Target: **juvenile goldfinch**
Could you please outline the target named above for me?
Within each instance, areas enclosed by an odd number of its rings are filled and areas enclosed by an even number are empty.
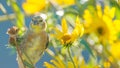
[[[48,34],[46,32],[46,28],[47,26],[45,20],[39,15],[35,15],[32,19],[28,29],[27,30],[26,34],[25,35],[23,40],[22,41],[24,42],[21,42],[20,47],[21,55],[23,62],[26,62],[35,66],[35,65],[40,59],[43,53],[47,47],[48,45],[49,40],[48,39]],[[20,56],[17,57],[19,66],[20,67],[22,68],[22,66],[20,66],[24,64],[21,64],[21,61]],[[25,67],[30,68],[28,67],[24,65]]]

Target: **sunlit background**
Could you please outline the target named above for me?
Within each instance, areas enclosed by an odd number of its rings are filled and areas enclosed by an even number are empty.
[[[26,26],[28,30],[31,20],[34,15],[39,14],[45,19],[47,26],[46,32],[48,33],[49,37],[49,45],[42,57],[36,64],[35,62],[35,67],[38,68],[119,68],[120,66],[120,27],[119,29],[120,23],[120,1],[118,0],[0,0],[0,68],[18,68],[18,64],[16,59],[17,55],[14,46],[9,43],[10,34],[7,34],[8,29],[14,26],[18,27],[19,29],[18,35],[21,36],[19,37],[24,36],[24,32],[23,28]],[[29,67],[33,64],[28,64],[28,68]]]

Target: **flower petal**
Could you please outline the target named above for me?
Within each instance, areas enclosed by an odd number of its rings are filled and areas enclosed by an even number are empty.
[[[75,4],[75,0],[52,0],[55,2],[59,5],[63,6],[61,7],[69,6]]]
[[[68,31],[68,27],[65,19],[63,17],[62,22],[62,29],[63,33],[67,33]]]
[[[102,17],[102,13],[101,6],[99,5],[97,5],[96,9],[97,7],[97,13],[100,18]]]
[[[47,62],[44,62],[44,66],[48,68],[55,68],[55,66]]]
[[[77,15],[76,21],[76,25],[79,25],[80,23],[79,17]]]
[[[55,29],[55,34],[51,34],[51,36],[53,36],[58,39],[60,39],[63,35],[63,33],[57,28],[53,28],[54,31]]]
[[[79,17],[77,17],[76,19],[76,23],[75,26],[76,24],[74,31],[73,29],[72,35],[80,36],[81,37],[83,35],[84,31],[83,25],[81,24],[80,23]]]
[[[72,62],[68,62],[68,68],[74,68],[74,66]]]
[[[37,0],[28,0],[22,4],[23,10],[28,14],[33,14],[40,11],[41,10],[45,7],[45,0],[35,1]]]
[[[60,65],[57,61],[53,60],[49,61],[52,62],[55,66],[55,67],[59,68],[60,66]]]
[[[110,10],[110,14],[109,14],[111,18],[114,18],[115,14],[115,7],[112,7]]]
[[[84,15],[83,16],[85,20],[84,26],[87,27],[89,27],[92,22],[93,18],[92,20],[92,16],[89,11],[89,10],[86,9],[84,12]]]
[[[60,65],[60,68],[67,68],[63,65],[65,65],[62,59],[58,56],[57,58],[56,56],[56,59]]]

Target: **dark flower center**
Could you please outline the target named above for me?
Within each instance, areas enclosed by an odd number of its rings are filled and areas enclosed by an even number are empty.
[[[61,38],[63,41],[65,43],[72,38],[71,37],[69,34],[63,34],[65,35]]]
[[[104,31],[102,27],[99,27],[97,30],[97,31],[99,35],[103,35],[104,33]]]

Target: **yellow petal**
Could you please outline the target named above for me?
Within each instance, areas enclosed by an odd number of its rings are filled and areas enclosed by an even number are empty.
[[[104,14],[103,17],[103,21],[106,23],[112,23],[112,19],[108,16]]]
[[[53,60],[50,61],[57,67],[55,68],[61,68],[61,66],[57,61]]]
[[[66,68],[65,65],[60,57],[56,57],[57,61],[60,65],[60,68]]]
[[[46,62],[44,62],[44,66],[47,68],[55,68],[55,66]]]
[[[62,36],[58,34],[50,34],[50,36],[55,38],[59,40],[60,40],[60,39]]]
[[[75,27],[75,28],[72,33],[72,37],[71,41],[73,41],[78,38],[76,37],[79,37],[79,34],[78,27]]]
[[[110,68],[110,62],[106,61],[105,63],[104,61],[104,68]]]
[[[88,68],[86,64],[85,66],[85,62],[84,59],[83,59],[80,65],[80,68]]]
[[[113,57],[117,58],[115,59],[120,59],[120,41],[116,41],[118,42],[112,44],[111,47],[110,51]]]
[[[115,14],[115,7],[112,7],[110,10],[110,14],[109,14],[111,18],[114,18]]]
[[[76,68],[78,68],[80,63],[79,62],[78,60],[80,59],[77,59],[76,55],[74,58],[74,62],[76,66]]]
[[[41,10],[45,7],[45,0],[36,1],[30,0],[26,0],[29,2],[24,2],[22,5],[23,10],[28,14],[33,14],[40,11]]]
[[[100,18],[102,17],[102,13],[101,6],[99,5],[97,5],[97,13]]]
[[[45,0],[26,0],[27,3],[31,3],[38,4],[45,4]]]
[[[83,18],[84,16],[85,21],[84,25],[85,27],[89,27],[92,22],[92,20],[93,20],[91,15],[89,11],[87,10],[85,10],[84,13]]]
[[[120,20],[114,20],[113,24],[115,28],[116,31],[120,32]]]
[[[55,2],[59,5],[63,6],[67,6],[75,4],[75,0],[54,0],[54,2]]]
[[[76,19],[76,22],[75,27],[72,33],[72,37],[71,41],[75,41],[75,39],[76,39],[80,36],[81,37],[82,36],[84,32],[84,28],[83,27],[81,23],[80,25],[80,21],[78,16]]]
[[[59,39],[63,36],[63,33],[57,28],[53,28],[54,31],[55,29],[55,34],[52,34],[50,35],[56,38]]]
[[[63,3],[67,5],[71,5],[75,4],[75,0],[62,0],[65,2]]]
[[[76,21],[76,25],[79,25],[80,23],[79,17],[77,15]]]
[[[80,23],[79,17],[77,17],[76,19],[76,23],[75,26],[76,24],[75,28],[72,33],[74,34],[74,33],[78,36],[79,35],[81,37],[83,35],[84,31],[83,25],[81,24]]]
[[[52,0],[55,2],[60,5],[64,4],[63,3],[63,0]]]
[[[109,6],[105,6],[104,13],[104,15],[108,15],[106,16],[110,17],[110,19],[114,18],[115,14],[115,7],[112,7],[110,10]]]
[[[24,11],[28,14],[34,14],[34,13],[39,11],[38,7],[39,8],[37,5],[35,5],[28,3],[23,3],[22,6]]]
[[[80,37],[83,36],[84,32],[84,28],[82,24],[82,26],[78,28],[80,28],[79,32],[80,30]]]
[[[68,62],[68,68],[74,68],[73,63],[72,62]]]
[[[62,34],[62,32],[57,28],[53,28],[53,31],[54,29],[57,34]]]
[[[62,22],[62,29],[63,33],[67,33],[68,31],[68,27],[65,19],[63,17]]]
[[[105,6],[104,13],[104,14],[109,15],[109,6]]]

